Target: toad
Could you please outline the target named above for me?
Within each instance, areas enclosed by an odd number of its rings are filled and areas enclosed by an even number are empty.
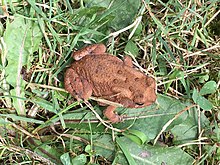
[[[89,99],[90,96],[94,96],[118,103],[128,108],[139,108],[143,107],[148,106],[155,102],[156,98],[155,90],[156,86],[155,80],[133,67],[132,60],[130,56],[125,56],[123,61],[117,57],[113,55],[106,53],[106,49],[105,45],[101,44],[95,44],[86,47],[73,53],[72,56],[76,61],[72,63],[72,64],[66,71],[64,79],[64,85],[66,90],[74,97],[78,100],[82,99],[85,100]],[[122,116],[115,113],[116,106],[110,105],[105,109],[104,114],[112,123],[116,123],[122,121]],[[98,103],[103,106],[103,103]]]

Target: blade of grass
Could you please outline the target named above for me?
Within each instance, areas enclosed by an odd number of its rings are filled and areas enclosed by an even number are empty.
[[[35,1],[31,0],[27,0],[27,1],[35,11],[45,19],[47,20],[47,18],[45,14],[41,9],[36,6]]]

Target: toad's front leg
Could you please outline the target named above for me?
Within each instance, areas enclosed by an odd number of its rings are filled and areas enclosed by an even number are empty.
[[[117,107],[111,105],[109,106],[108,106],[104,112],[104,115],[113,123],[117,123],[123,121],[123,117],[119,115],[115,114],[115,112],[114,112]]]
[[[95,45],[90,45],[83,48],[73,53],[72,56],[74,59],[78,61],[79,60],[85,56],[88,55],[100,55],[105,54],[106,50],[106,48],[104,44],[93,44]]]
[[[92,94],[92,87],[90,83],[84,78],[79,76],[77,72],[72,68],[68,68],[65,74],[64,83],[65,89],[74,97],[79,101],[80,99],[87,100]]]

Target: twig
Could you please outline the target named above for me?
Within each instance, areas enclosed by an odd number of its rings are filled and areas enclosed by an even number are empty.
[[[199,155],[198,159],[200,160],[202,155],[202,149],[201,140],[200,139],[202,134],[201,133],[201,114],[199,106],[197,106],[198,110],[197,108],[198,120],[198,131],[199,137],[198,138],[200,143],[198,145],[199,151]]]
[[[195,52],[184,56],[183,54],[183,57],[184,59],[188,58],[192,56],[198,55],[202,55],[201,54],[202,53],[205,52],[215,49],[220,48],[220,47],[219,43],[215,45],[206,49]],[[203,55],[204,55],[206,54],[202,54]]]
[[[103,125],[110,129],[114,131],[121,132],[125,131],[126,130],[121,130],[108,125],[109,124],[105,124],[107,123],[103,120],[102,119],[99,115],[94,109],[91,104],[87,101],[84,101],[85,103],[95,115]]]

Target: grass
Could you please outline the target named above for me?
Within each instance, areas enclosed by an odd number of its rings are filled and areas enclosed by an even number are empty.
[[[174,0],[164,1],[137,1],[133,0],[121,1],[102,0],[90,1],[40,1],[36,2],[29,0],[20,2],[16,0],[12,1],[1,1],[0,6],[0,46],[1,59],[0,68],[0,163],[5,164],[132,164],[220,164],[220,145],[219,116],[220,98],[219,90],[220,78],[220,35],[219,31],[220,21],[220,5],[217,0],[201,2],[192,0],[187,2]],[[126,109],[122,107],[117,109],[118,113],[126,115],[125,122],[112,125],[106,121],[102,114],[104,107],[97,105],[97,98],[92,98],[87,102],[76,102],[63,88],[63,76],[66,68],[73,61],[70,57],[72,51],[77,50],[89,44],[103,42],[108,48],[108,52],[121,58],[126,54],[132,56],[135,66],[145,73],[154,77],[157,82],[157,103],[149,107],[138,109]]]

